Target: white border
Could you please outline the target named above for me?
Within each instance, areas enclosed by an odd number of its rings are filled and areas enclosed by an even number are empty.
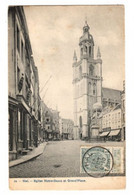
[[[0,155],[0,169],[1,167],[0,176],[0,181],[1,189],[0,187],[1,194],[23,193],[28,194],[43,193],[47,193],[43,191],[10,191],[8,188],[8,134],[7,130],[8,124],[7,103],[8,99],[7,86],[8,86],[7,81],[7,70],[8,72],[7,65],[7,13],[8,5],[62,5],[83,5],[90,4],[88,5],[104,4],[108,5],[109,4],[125,4],[125,18],[126,50],[126,81],[126,94],[127,110],[126,108],[127,116],[127,120],[126,124],[127,128],[126,130],[127,138],[127,186],[126,190],[110,191],[89,191],[91,192],[86,191],[78,192],[79,191],[70,192],[66,191],[62,192],[57,192],[47,191],[48,194],[56,193],[57,194],[61,193],[81,194],[79,193],[87,194],[91,193],[96,194],[98,193],[99,195],[107,193],[112,194],[133,194],[134,188],[134,140],[133,142],[134,136],[134,130],[133,123],[134,119],[133,115],[134,99],[134,65],[133,61],[134,53],[134,21],[133,23],[134,17],[134,1],[132,0],[73,0],[61,0],[57,1],[51,0],[48,1],[44,0],[32,0],[34,1],[28,0],[7,0],[1,1],[0,10],[0,69],[0,84],[1,88],[0,93],[0,132],[1,130],[0,139],[1,148]]]

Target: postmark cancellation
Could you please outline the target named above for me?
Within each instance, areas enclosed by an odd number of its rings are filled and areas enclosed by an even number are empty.
[[[87,175],[94,177],[114,176],[121,176],[125,175],[125,167],[124,152],[124,148],[122,147],[110,147],[96,146],[92,147],[86,146],[82,146],[80,149],[80,172],[83,173],[87,173]]]

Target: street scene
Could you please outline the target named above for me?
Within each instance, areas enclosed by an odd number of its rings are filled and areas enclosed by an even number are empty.
[[[11,6],[8,10],[8,79],[9,86],[8,97],[9,112],[8,117],[9,168],[9,178],[16,178],[57,177],[87,177],[87,172],[81,172],[81,147],[96,147],[94,146],[109,148],[112,159],[116,162],[112,171],[115,171],[117,176],[125,174],[125,142],[126,138],[125,125],[125,88],[124,53],[124,21],[122,20],[124,12],[121,6],[110,7],[104,6],[74,6]],[[121,167],[119,170],[116,166]]]
[[[29,178],[38,177],[70,177],[70,175],[73,177],[85,177],[88,175],[85,173],[80,173],[80,146],[83,145],[89,145],[89,143],[85,143],[82,141],[74,140],[76,141],[72,141],[68,140],[70,141],[65,141],[59,142],[51,141],[48,143],[46,148],[40,156],[35,159],[32,160],[16,166],[10,168],[10,178],[15,178],[17,177],[22,178],[26,178],[31,177]],[[116,145],[119,146],[123,146],[123,143],[117,142]],[[109,141],[108,146],[112,146],[112,145],[111,141],[110,143]],[[103,142],[103,146],[107,145]],[[93,147],[97,144],[92,144]],[[35,168],[33,170],[32,166],[33,167]]]

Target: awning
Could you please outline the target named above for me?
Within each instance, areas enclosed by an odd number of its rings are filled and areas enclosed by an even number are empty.
[[[109,132],[102,132],[100,135],[100,137],[108,136],[107,135],[111,132],[107,131]]]
[[[119,134],[120,132],[120,128],[119,130],[115,130],[111,131],[109,135],[107,136],[115,136]]]

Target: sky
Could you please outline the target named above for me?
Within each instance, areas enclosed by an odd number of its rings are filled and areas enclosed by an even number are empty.
[[[125,76],[124,63],[124,10],[122,6],[26,6],[24,9],[26,17],[29,33],[35,64],[38,68],[40,87],[40,95],[48,106],[54,109],[58,109],[60,112],[60,116],[64,118],[69,118],[73,119],[73,84],[72,86],[73,71],[72,67],[74,50],[76,50],[78,61],[79,59],[79,39],[83,32],[83,27],[85,22],[85,18],[87,18],[88,25],[90,26],[90,33],[94,37],[95,47],[94,53],[96,59],[97,49],[99,45],[103,63],[102,65],[103,73],[103,87],[112,88],[122,90],[123,86],[123,81]]]

